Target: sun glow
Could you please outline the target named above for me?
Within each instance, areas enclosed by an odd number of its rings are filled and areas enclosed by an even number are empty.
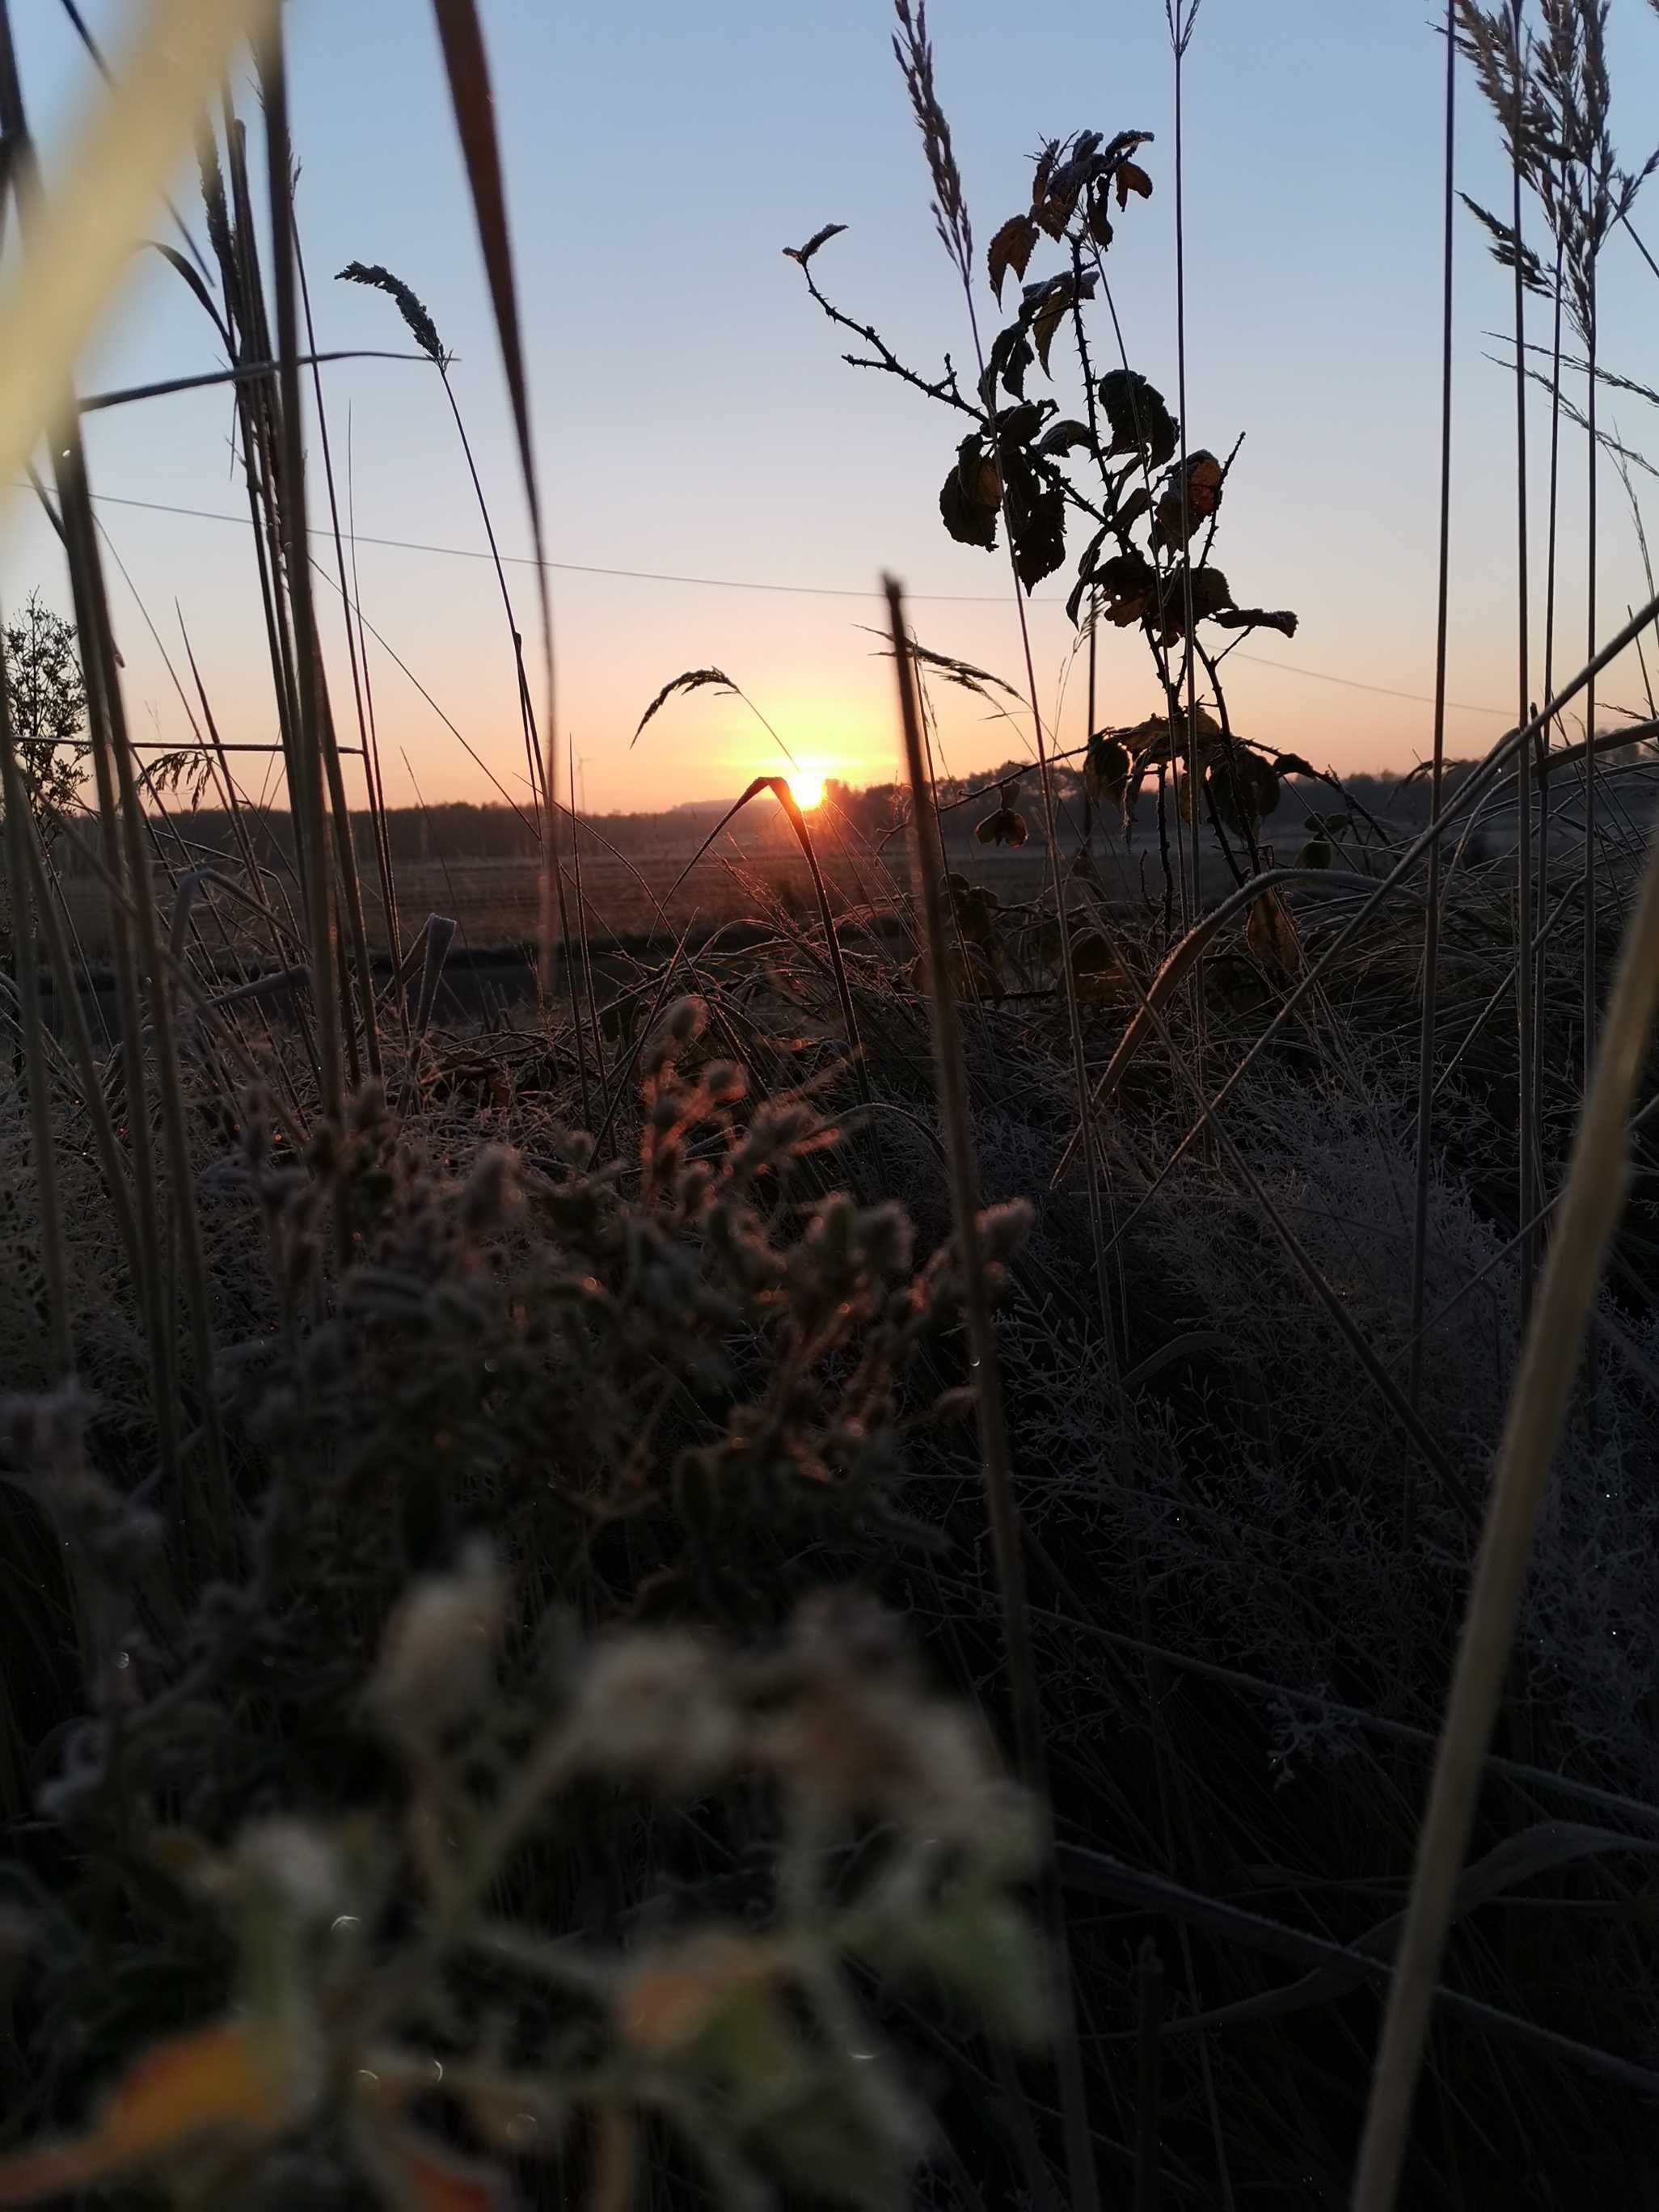
[[[790,774],[787,779],[790,789],[798,805],[805,811],[818,806],[823,799],[826,780],[825,774],[817,763],[804,759],[798,769]]]

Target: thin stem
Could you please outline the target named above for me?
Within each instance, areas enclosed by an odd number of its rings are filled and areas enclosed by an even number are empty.
[[[1065,1959],[1065,1906],[1054,1869],[1054,1841],[1047,1787],[1047,1764],[1034,1645],[1027,1603],[1024,1555],[985,1263],[980,1245],[978,1177],[949,962],[943,895],[946,861],[928,801],[929,786],[901,587],[891,577],[885,580],[916,848],[916,881],[928,961],[936,1082],[948,1156],[953,1218],[961,1273],[987,1507],[1000,1596],[1018,1769],[1045,1830],[1039,1883],[1047,1923]],[[1097,2212],[1099,2199],[1077,2025],[1075,1991],[1069,1973],[1062,1983],[1056,2035],[1073,2205],[1080,2212]]]
[[[1535,1206],[1536,1149],[1534,1115],[1536,1096],[1533,988],[1532,751],[1523,746],[1516,762],[1517,842],[1516,854],[1518,953],[1516,993],[1518,1074],[1517,1127],[1519,1217],[1529,1220]],[[1528,511],[1527,471],[1525,280],[1519,246],[1522,234],[1524,74],[1517,62],[1514,80],[1515,106],[1512,120],[1512,222],[1517,247],[1513,269],[1513,309],[1516,343],[1515,420],[1516,423],[1517,726],[1525,721],[1530,708]],[[1534,1288],[1529,1267],[1522,1264],[1519,1290],[1521,1324],[1524,1328]],[[1522,0],[1512,0],[1516,57],[1522,51],[1521,24]]]

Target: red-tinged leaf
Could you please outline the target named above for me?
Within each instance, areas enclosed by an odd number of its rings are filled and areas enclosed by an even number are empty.
[[[308,2100],[308,2071],[292,2039],[266,2026],[234,2021],[152,2046],[120,2081],[89,2135],[0,2160],[0,2203],[25,2203],[78,2190],[144,2168],[209,2136],[226,2135],[255,2142],[288,2127]]]
[[[1022,281],[1038,234],[1037,222],[1030,215],[1018,215],[1003,224],[991,240],[988,251],[988,272],[994,292],[1000,305],[1003,283],[1010,270]]]
[[[381,2130],[374,2162],[386,2202],[393,2212],[499,2212],[509,2201],[505,2178],[492,2167],[462,2160],[413,2130]]]

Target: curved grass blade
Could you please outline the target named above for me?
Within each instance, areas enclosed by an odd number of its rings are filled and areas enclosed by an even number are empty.
[[[214,386],[256,380],[271,376],[282,365],[276,361],[241,363],[233,368],[86,396],[77,403],[81,414],[100,411],[138,401]],[[295,365],[303,368],[349,360],[375,359],[414,362],[423,356],[404,352],[371,349],[351,349],[299,355]]]
[[[176,166],[191,152],[200,116],[246,40],[255,37],[276,15],[274,0],[153,0],[125,53],[116,61],[107,93],[98,100],[54,189],[39,206],[31,250],[0,291],[0,325],[27,339],[0,349],[0,480],[18,475],[38,434],[66,407],[66,378],[143,240],[143,227]]]

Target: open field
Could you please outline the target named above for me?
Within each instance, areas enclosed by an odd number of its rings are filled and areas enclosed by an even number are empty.
[[[962,336],[921,367],[842,304],[833,222],[784,264],[866,385],[933,422],[877,460],[810,421],[790,468],[871,469],[1004,582],[1024,684],[924,646],[888,586],[878,620],[898,783],[811,808],[765,781],[684,880],[708,813],[601,817],[559,852],[556,987],[538,990],[536,939],[562,732],[520,286],[544,238],[514,229],[483,27],[468,0],[438,0],[431,65],[459,130],[453,186],[504,373],[502,451],[516,454],[532,554],[479,568],[522,739],[527,811],[386,806],[368,631],[320,620],[350,422],[314,371],[288,63],[273,10],[183,0],[134,8],[139,46],[84,65],[115,126],[55,148],[38,205],[12,13],[0,5],[0,190],[21,272],[0,267],[0,438],[36,458],[70,616],[33,599],[0,625],[0,2203],[163,2203],[173,2212],[1659,2212],[1659,617],[1631,451],[1599,432],[1597,262],[1638,246],[1595,0],[1448,0],[1440,409],[1450,422],[1455,93],[1498,161],[1514,222],[1476,207],[1516,313],[1513,429],[1548,459],[1547,514],[1476,469],[1482,580],[1521,661],[1513,721],[1476,757],[1446,747],[1453,447],[1425,482],[1440,555],[1427,769],[1346,780],[1239,732],[1227,662],[1255,635],[1298,651],[1297,612],[1243,599],[1235,432],[1187,355],[1184,122],[1004,149],[1014,211],[975,228],[923,15],[893,16],[930,249],[962,296]],[[140,727],[79,411],[64,402],[94,312],[173,185],[179,289],[228,425],[258,562],[246,586],[262,659],[236,678],[281,741],[249,746],[283,787],[251,804],[215,731],[169,762]],[[672,167],[651,146],[653,225],[616,284],[697,276],[643,367],[677,436],[712,441],[714,384],[698,391],[715,240],[665,244]],[[493,549],[492,494],[431,312],[377,262],[343,271],[440,399]],[[1051,578],[1088,712],[1063,757],[1028,599]],[[941,700],[960,690],[1016,750],[975,787],[940,781]],[[1576,437],[1638,525],[1617,544],[1559,508]],[[1101,650],[1132,646],[1158,711],[1125,729],[1101,719]],[[635,734],[691,694],[762,707],[718,666],[687,666],[658,691]],[[1168,0],[1157,89],[1179,103],[1199,0]],[[1286,503],[1334,566],[1355,519]],[[355,12],[287,11],[331,62]],[[586,425],[542,422],[562,492]],[[143,409],[154,385],[93,394],[84,410]]]

